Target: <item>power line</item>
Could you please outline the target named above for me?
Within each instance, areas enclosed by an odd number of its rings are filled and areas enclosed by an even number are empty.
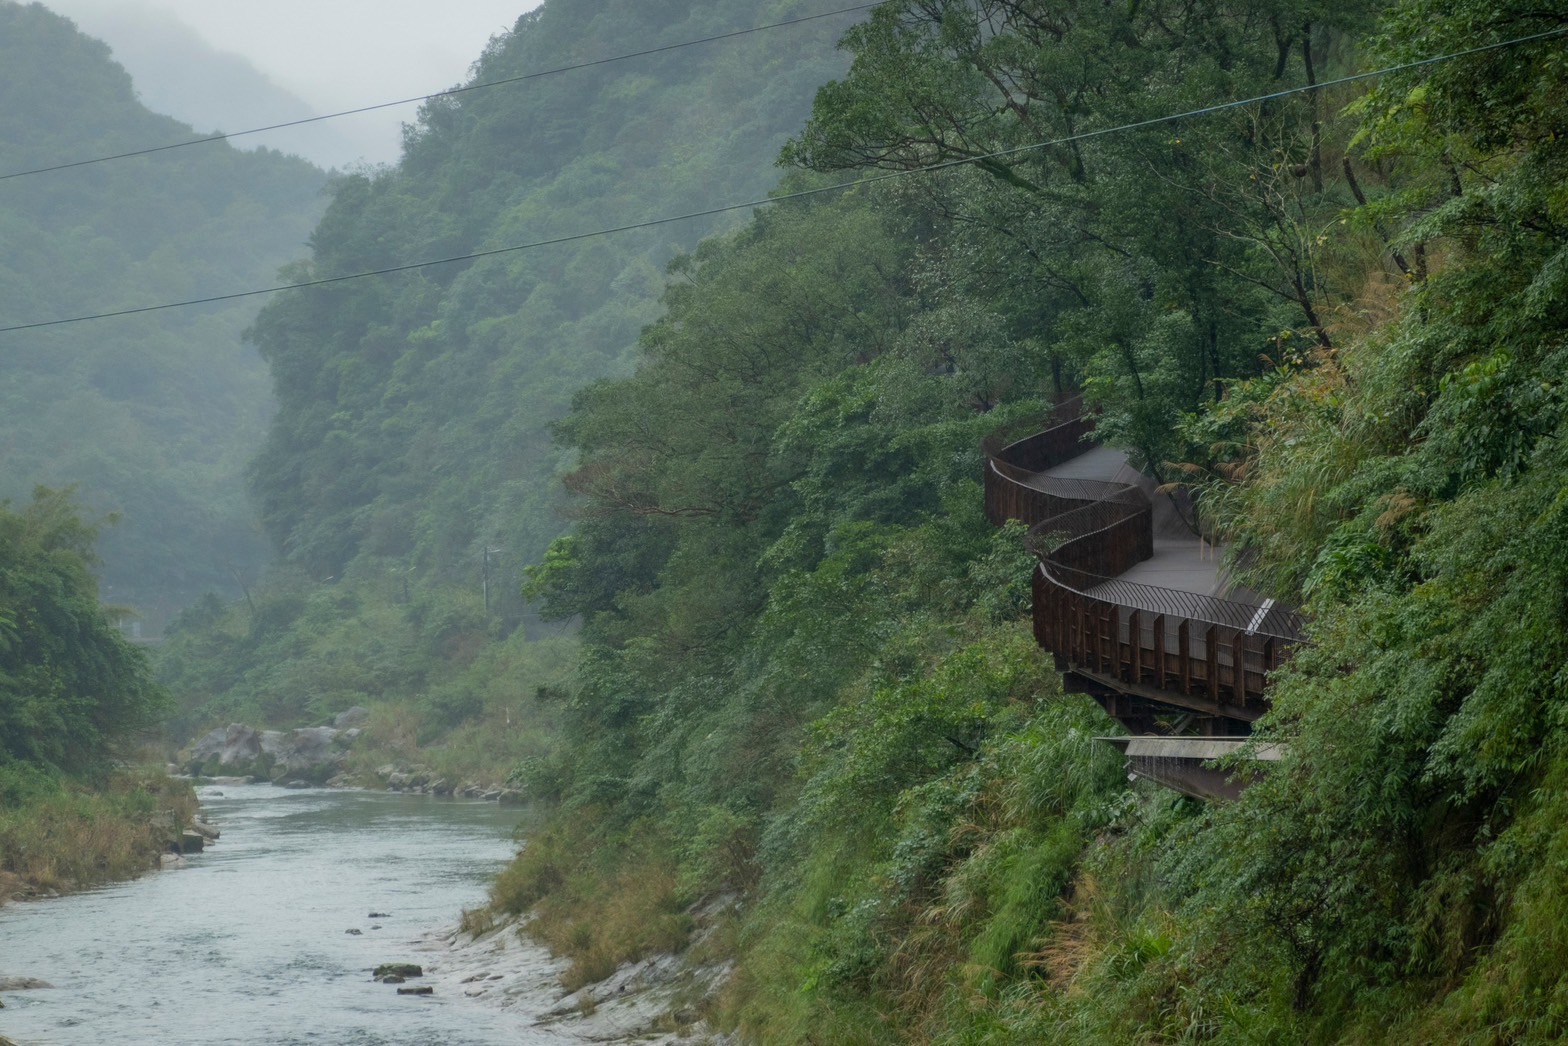
[[[1307,85],[1200,108],[997,151],[954,159],[911,169],[887,172],[834,185],[817,187],[755,200],[730,204],[623,225],[548,238],[505,247],[304,281],[199,298],[92,314],[0,327],[1,334],[222,302],[292,290],[307,289],[491,257],[628,232],[866,186],[908,176],[933,173],[986,160],[1004,158],[1038,150],[1213,114],[1260,103],[1330,88],[1568,34],[1568,26],[1557,29]]]
[[[869,10],[878,3],[865,3],[855,6],[776,22],[721,34],[495,80],[461,86],[442,91],[238,131],[223,133],[42,167],[0,174],[1,181],[60,171],[232,139],[271,131],[284,129],[497,87],[549,76],[677,50],[702,44],[724,41],[764,31],[797,25],[817,20]]]

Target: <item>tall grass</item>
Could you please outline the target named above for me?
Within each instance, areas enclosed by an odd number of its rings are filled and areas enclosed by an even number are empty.
[[[593,811],[584,811],[569,831],[559,823],[529,839],[525,849],[498,878],[491,890],[492,908],[512,914],[531,912],[528,933],[571,962],[561,981],[569,992],[606,978],[621,965],[655,954],[680,951],[686,946],[693,924],[679,887],[678,867],[667,841],[647,825],[636,824],[618,831],[616,840],[607,840],[584,827],[596,819]],[[606,850],[620,855],[614,870],[600,866]],[[475,928],[483,927],[483,920],[470,919]]]
[[[75,783],[60,783],[55,790],[0,809],[0,897],[23,892],[63,892],[134,876],[154,867],[170,839],[194,816],[197,801],[189,785],[150,771],[116,773],[97,791]]]

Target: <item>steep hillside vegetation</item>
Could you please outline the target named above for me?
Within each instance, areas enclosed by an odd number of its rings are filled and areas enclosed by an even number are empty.
[[[169,614],[212,589],[238,596],[237,576],[253,575],[268,554],[254,527],[241,480],[245,463],[260,444],[271,407],[264,366],[239,335],[255,315],[255,303],[240,303],[0,335],[5,377],[0,384],[0,496],[21,497],[37,484],[79,484],[84,502],[94,514],[119,513],[124,521],[104,536],[102,578],[107,599],[143,611],[154,631]],[[270,152],[242,153],[220,144],[0,182],[0,316],[6,326],[199,297],[272,283],[279,265],[298,256],[319,212],[323,175],[308,164]],[[0,2],[0,173],[7,174],[191,137],[192,129],[142,108],[124,71],[110,60],[108,49],[40,6]]]
[[[567,479],[583,518],[530,575],[549,612],[586,619],[580,669],[558,695],[564,743],[520,768],[519,781],[560,812],[497,884],[494,900],[573,958],[576,984],[683,939],[699,902],[740,901],[698,958],[737,957],[738,969],[709,1014],[761,1042],[1557,1041],[1564,1035],[1561,894],[1562,481],[1564,301],[1564,18],[1532,8],[1431,0],[1325,14],[1303,6],[899,2],[848,34],[852,72],[826,89],[785,158],[814,169],[902,169],[969,157],[968,169],[780,207],[682,260],[634,377],[591,387],[560,430],[580,459]],[[1288,754],[1236,803],[1206,806],[1128,782],[1114,753],[1091,738],[1115,727],[1083,698],[1062,695],[1026,628],[1028,556],[981,519],[977,445],[982,433],[1048,411],[1052,394],[1075,383],[1105,410],[1100,433],[1198,490],[1202,512],[1230,532],[1254,581],[1315,613],[1315,643],[1279,680],[1263,732]],[[1336,88],[1057,146],[1038,143],[1544,32],[1560,34]]]
[[[465,722],[493,737],[507,734],[544,680],[525,685],[496,678],[497,666],[524,655],[494,655],[508,643],[522,651],[520,573],[565,526],[556,475],[563,457],[550,435],[577,390],[597,377],[629,371],[639,329],[656,318],[665,262],[717,224],[688,221],[282,296],[261,311],[252,338],[272,369],[280,409],[250,476],[267,532],[288,568],[255,595],[255,606],[225,617],[212,607],[191,616],[163,664],[196,718],[247,715],[279,720],[311,719],[357,702],[400,703],[379,737],[428,740]],[[844,66],[832,43],[850,20],[839,17],[438,99],[425,106],[396,169],[340,179],[298,277],[320,276],[504,248],[764,197],[773,180],[772,159],[806,114],[816,87]],[[494,81],[819,13],[821,4],[583,0],[544,5],[495,41],[474,68],[475,82]]]
[[[765,65],[780,46],[728,52],[711,67],[660,59],[522,97],[476,92],[427,107],[397,171],[340,182],[303,276],[502,247],[696,206],[781,127],[792,192],[874,170],[908,177],[785,201],[658,269],[671,239],[592,240],[288,296],[265,310],[254,336],[273,367],[282,409],[252,479],[289,566],[240,613],[212,601],[184,615],[163,667],[205,715],[244,709],[295,720],[381,697],[369,734],[391,746],[437,743],[516,763],[514,780],[553,815],[495,887],[494,901],[572,959],[575,985],[687,940],[697,914],[708,920],[696,958],[736,964],[707,1016],[759,1042],[1555,1042],[1568,1033],[1562,972],[1562,485],[1565,211],[1564,17],[1531,5],[1412,0],[1386,5],[892,0],[845,36],[849,72],[823,89],[802,128],[779,102],[825,66]],[[1315,644],[1279,676],[1263,731],[1285,757],[1237,802],[1207,806],[1128,781],[1117,753],[1093,738],[1116,727],[1083,697],[1064,695],[1027,627],[1029,560],[1015,528],[992,530],[981,515],[978,444],[987,432],[1039,422],[1075,386],[1103,411],[1098,431],[1168,481],[1188,483],[1254,583],[1313,612]],[[738,10],[586,1],[547,5],[484,56],[486,77],[715,30]],[[581,645],[527,640],[516,568],[531,561],[524,586],[546,619],[582,620]],[[1314,93],[1294,91],[1363,69],[1465,53]],[[555,471],[572,496],[572,531],[551,542]]]

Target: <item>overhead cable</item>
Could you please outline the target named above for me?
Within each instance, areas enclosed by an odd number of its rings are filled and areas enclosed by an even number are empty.
[[[954,159],[910,169],[881,173],[838,184],[807,189],[628,224],[543,239],[527,243],[298,282],[173,302],[1,327],[0,334],[210,304],[287,291],[322,287],[356,280],[418,270],[628,232],[866,186],[914,175],[928,174],[980,162],[1190,119],[1420,68],[1460,58],[1568,34],[1568,26],[1557,29],[1297,87],[1002,150]]]

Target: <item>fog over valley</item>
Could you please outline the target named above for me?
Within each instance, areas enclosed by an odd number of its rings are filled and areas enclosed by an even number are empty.
[[[75,20],[85,33],[107,41],[134,80],[147,107],[190,123],[199,131],[238,131],[440,91],[466,80],[469,67],[492,36],[509,30],[517,17],[535,5],[527,0],[467,0],[455,5],[416,0],[333,0],[329,3],[288,0],[260,5],[196,0],[46,0],[44,5]],[[325,168],[396,162],[401,142],[400,124],[414,121],[416,107],[411,105],[239,139],[239,148],[269,147],[297,153]]]

